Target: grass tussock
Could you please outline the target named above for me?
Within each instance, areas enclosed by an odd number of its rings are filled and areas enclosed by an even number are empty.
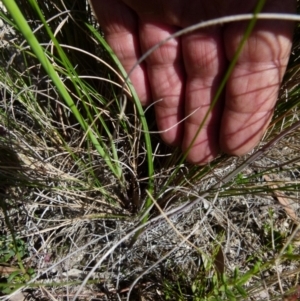
[[[102,37],[101,32],[85,0],[55,2],[51,1],[40,2],[20,0],[17,5],[39,43],[24,33],[11,14],[2,5],[1,12],[0,112],[0,299],[7,300],[12,293],[21,300],[259,300],[296,300],[299,296],[299,193],[300,139],[298,123],[299,115],[299,29],[295,35],[293,53],[281,90],[273,120],[259,146],[249,155],[239,158],[222,155],[206,167],[192,166],[182,161],[181,153],[164,145],[156,132],[152,108],[142,109],[132,86],[123,82],[126,74]]]

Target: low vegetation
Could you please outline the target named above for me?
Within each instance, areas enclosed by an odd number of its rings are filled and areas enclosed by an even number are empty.
[[[206,166],[193,166],[183,161],[180,150],[171,148],[162,143],[156,129],[153,108],[142,108],[132,86],[127,82],[124,70],[104,40],[86,0],[43,1],[27,0],[4,0],[0,12],[0,44],[1,50],[0,75],[0,298],[6,300],[11,296],[20,300],[268,300],[296,301],[300,299],[299,206],[300,148],[299,115],[299,28],[295,32],[294,45],[289,65],[280,93],[273,120],[261,142],[253,152],[240,158],[222,155]]]

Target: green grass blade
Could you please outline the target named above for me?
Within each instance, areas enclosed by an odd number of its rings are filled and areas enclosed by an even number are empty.
[[[147,121],[145,117],[144,112],[138,97],[132,84],[129,80],[127,84],[129,88],[132,95],[133,100],[137,109],[139,116],[143,129],[143,131],[147,153],[148,175],[149,178],[148,183],[148,191],[151,195],[153,192],[153,179],[154,171],[152,151],[152,146],[148,126]],[[127,78],[127,74],[125,70],[119,60],[116,56],[113,51],[96,29],[87,23],[88,28],[99,41],[107,51],[114,62],[118,67],[123,77],[123,78]],[[147,211],[152,204],[152,200],[149,196],[146,201],[145,205],[143,209]],[[146,215],[142,222],[145,223],[148,219],[148,215]]]
[[[179,168],[186,158],[197,137],[202,129],[209,115],[212,111],[225,87],[228,80],[237,62],[241,52],[245,43],[249,37],[257,21],[257,14],[261,12],[266,0],[259,0],[254,10],[254,17],[250,21],[241,40],[239,44],[236,52],[219,86],[217,91],[207,112],[196,133],[191,143],[188,148],[183,155],[181,159],[173,173],[170,177],[166,184],[163,188],[161,194],[166,188],[172,180],[177,173]]]
[[[86,131],[89,138],[98,152],[104,159],[111,170],[119,180],[123,174],[121,168],[116,167],[114,162],[113,164],[110,157],[102,147],[97,138],[90,129],[88,125],[78,110],[73,100],[69,94],[60,78],[51,63],[48,59],[43,48],[39,43],[35,36],[24,17],[15,1],[13,0],[4,0],[3,2],[6,7],[8,11],[12,16],[16,24],[26,40],[31,47],[33,51],[45,70],[56,86],[60,94],[63,98],[69,107],[84,131]],[[53,39],[53,41],[59,52],[61,48],[48,28],[48,32]],[[69,64],[65,59],[63,63]],[[46,27],[47,29],[46,23],[44,21]],[[65,58],[67,57],[61,56]]]

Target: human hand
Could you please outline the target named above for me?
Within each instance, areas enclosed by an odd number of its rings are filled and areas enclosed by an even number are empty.
[[[163,140],[169,144],[182,146],[183,151],[187,150],[193,139],[208,110],[224,74],[237,49],[248,22],[234,22],[196,31],[168,41],[150,55],[143,64],[136,67],[130,76],[132,82],[143,105],[147,105],[152,101],[160,100],[155,105],[157,124]],[[187,155],[187,159],[192,163],[201,164],[209,162],[221,151],[234,155],[241,155],[247,153],[256,146],[268,125],[272,115],[279,89],[289,58],[294,24],[288,21],[268,20],[259,20],[243,48],[236,65],[228,81],[224,92],[213,109]],[[108,42],[122,63],[128,73],[143,53],[162,40],[181,29],[204,20],[230,15],[253,12],[257,0],[242,1],[238,0],[176,0],[153,0],[149,1],[133,0],[90,0]],[[296,0],[267,0],[263,12],[292,13],[296,12]],[[184,123],[180,122],[185,116],[189,116]]]

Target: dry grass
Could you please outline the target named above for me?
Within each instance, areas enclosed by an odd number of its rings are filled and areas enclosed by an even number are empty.
[[[118,157],[123,170],[123,178],[117,179],[90,143],[38,63],[26,50],[18,52],[17,47],[24,40],[7,26],[4,39],[0,89],[0,202],[2,210],[0,214],[0,291],[4,300],[15,289],[22,291],[18,299],[35,300],[108,300],[215,300],[295,300],[299,286],[299,235],[297,230],[299,211],[299,160],[300,137],[298,128],[286,135],[274,146],[266,149],[262,156],[248,164],[225,184],[226,176],[246,162],[250,155],[240,158],[222,156],[206,167],[194,167],[185,163],[178,167],[179,153],[163,145],[157,135],[151,135],[155,171],[154,184],[156,193],[150,196],[163,210],[163,215],[155,204],[151,210],[151,219],[134,242],[133,238],[142,220],[138,209],[147,198],[147,159],[140,121],[134,105],[128,101],[126,108],[127,119],[118,118],[121,109],[117,96],[121,91],[114,73],[90,56],[87,65],[80,64],[72,51],[72,63],[77,66],[79,75],[104,76],[106,80],[90,78],[84,83],[96,104],[96,111],[87,98],[80,98],[71,82],[64,78],[67,87],[84,114],[82,103],[90,107],[103,140],[107,145],[107,153],[112,157],[111,140],[117,147]],[[296,34],[294,51],[278,104],[273,123],[260,145],[251,154],[255,154],[270,140],[280,136],[284,129],[298,120],[299,40]],[[76,15],[85,1],[66,2],[70,18],[61,28],[62,38],[75,24],[84,31],[82,20],[92,22],[89,10],[83,18]],[[106,61],[111,62],[102,47],[90,36],[88,51],[95,53]],[[52,5],[48,13],[54,15],[66,8]],[[87,43],[74,39],[70,44],[76,48]],[[99,117],[104,119],[113,136],[109,136]],[[32,13],[28,11],[32,23],[39,26]],[[18,252],[12,241],[13,236],[19,244]],[[37,36],[49,43],[40,31]],[[153,113],[150,108],[147,115],[149,121]],[[16,253],[21,253],[21,266]],[[149,122],[150,130],[155,130],[155,126]],[[61,25],[59,17],[56,26]],[[178,169],[174,177],[169,177]]]

